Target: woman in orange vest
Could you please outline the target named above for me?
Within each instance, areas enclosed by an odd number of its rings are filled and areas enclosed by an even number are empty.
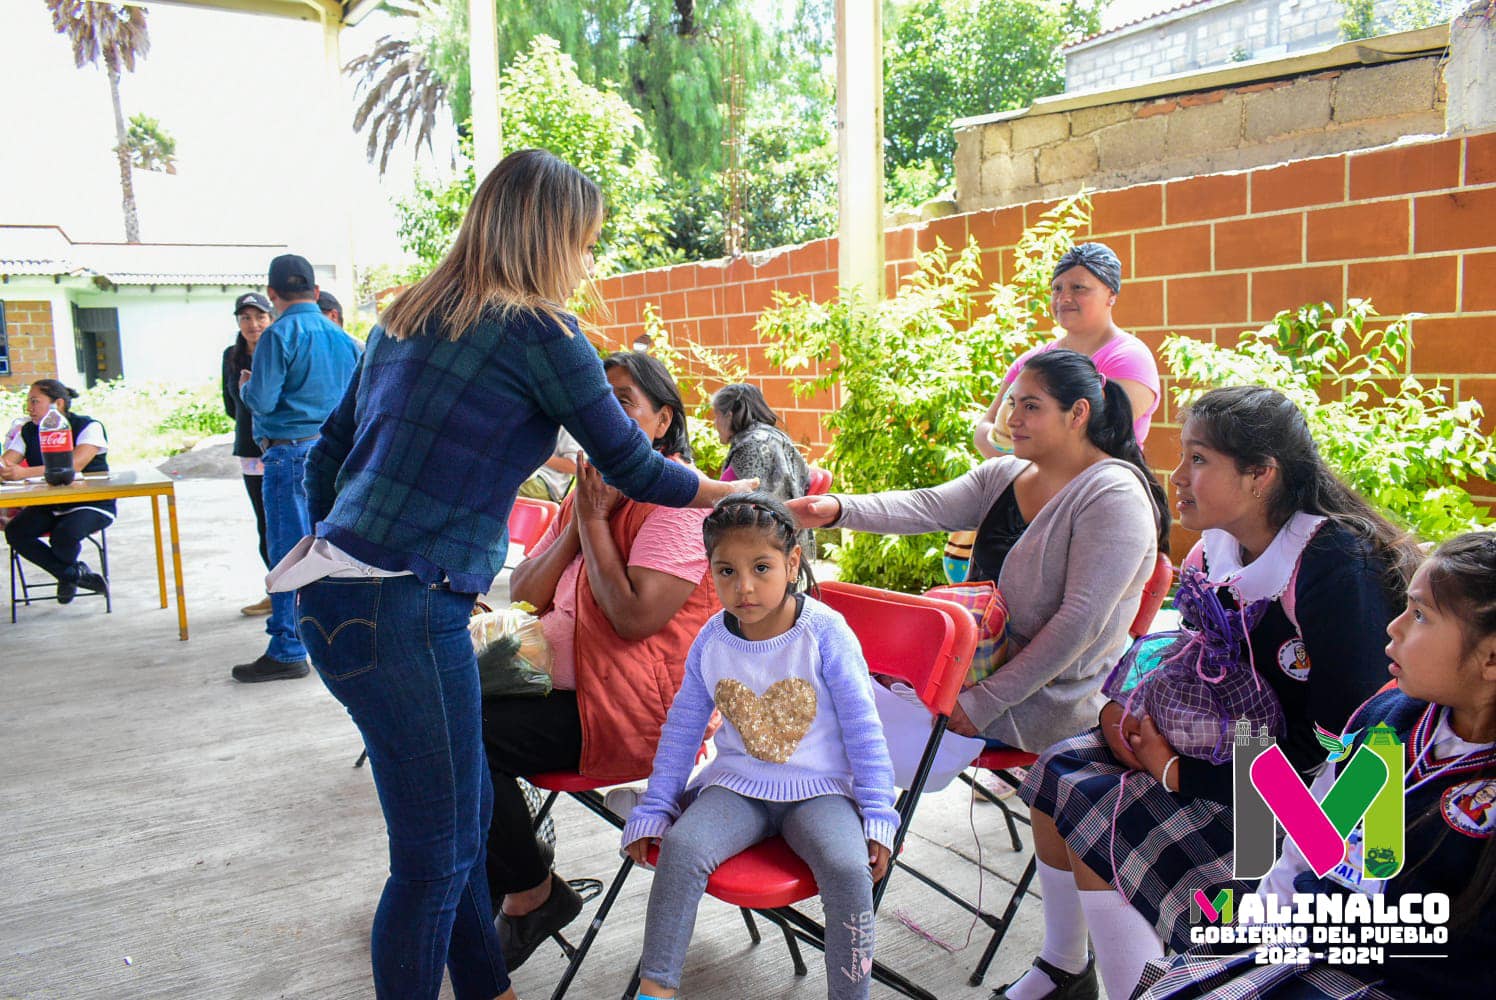
[[[519,967],[542,941],[578,916],[583,901],[565,881],[551,872],[550,849],[533,836],[530,813],[515,778],[561,769],[619,783],[647,777],[668,707],[682,681],[687,651],[702,625],[719,607],[710,578],[701,529],[706,510],[678,509],[631,501],[607,484],[585,459],[579,459],[577,483],[553,525],[510,579],[510,597],[542,609],[541,623],[553,655],[553,691],[547,697],[496,697],[484,701],[484,738],[495,794],[486,856],[492,898],[502,900],[498,933],[509,969]],[[691,461],[685,410],[676,384],[663,364],[646,354],[630,351],[613,354],[603,364],[617,400],[662,453],[686,464]]]

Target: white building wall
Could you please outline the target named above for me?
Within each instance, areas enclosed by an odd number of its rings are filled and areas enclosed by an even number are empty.
[[[238,331],[232,313],[234,299],[248,289],[231,287],[226,292],[215,286],[205,289],[160,286],[155,292],[140,286],[121,286],[117,291],[75,294],[74,300],[81,308],[114,307],[118,313],[122,367],[125,380],[131,384],[153,381],[185,385],[220,379],[222,351],[234,341]],[[68,358],[72,357],[70,332]]]

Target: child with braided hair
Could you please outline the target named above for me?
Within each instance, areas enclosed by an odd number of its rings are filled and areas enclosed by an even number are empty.
[[[858,641],[841,615],[798,587],[815,585],[797,541],[797,524],[781,501],[764,492],[729,495],[706,518],[703,529],[711,576],[724,609],[707,622],[688,654],[684,679],[663,728],[648,788],[630,816],[621,839],[632,859],[643,864],[652,843],[660,848],[646,919],[639,1000],[664,1000],[675,996],[701,896],[715,867],[754,844],[778,833],[815,873],[825,912],[828,997],[849,1000],[869,996],[873,941],[873,886],[886,872],[897,826],[892,767],[873,699],[872,684]],[[691,767],[714,707],[726,720],[715,737],[716,758],[688,785]]]

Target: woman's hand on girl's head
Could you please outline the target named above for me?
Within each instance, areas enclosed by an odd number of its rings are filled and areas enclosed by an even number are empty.
[[[595,520],[607,520],[613,511],[623,499],[622,493],[605,482],[600,472],[580,453],[577,460],[575,512],[578,519]]]
[[[1134,752],[1131,738],[1136,735],[1139,729],[1139,722],[1124,711],[1122,706],[1114,701],[1110,701],[1102,709],[1098,722],[1102,735],[1113,755],[1124,767],[1135,770],[1147,770]]]
[[[1140,768],[1161,779],[1163,768],[1170,759],[1179,755],[1157,728],[1150,716],[1145,715],[1135,732],[1127,737]]]
[[[733,494],[755,491],[759,486],[759,479],[748,479],[728,481],[715,480],[699,473],[700,479],[697,493],[689,506],[693,508],[713,508],[724,498]]]
[[[650,847],[659,843],[659,838],[651,837],[638,839],[626,847],[626,852],[636,865],[648,865],[647,855]]]
[[[888,847],[873,840],[868,840],[869,862],[873,882],[877,883],[887,874],[891,853]]]
[[[808,529],[823,528],[838,520],[842,512],[840,501],[833,496],[825,495],[799,497],[788,501],[786,505],[801,528]]]

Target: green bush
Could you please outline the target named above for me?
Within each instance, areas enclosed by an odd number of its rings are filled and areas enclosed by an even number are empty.
[[[1357,492],[1425,540],[1435,541],[1494,522],[1490,512],[1477,505],[1463,485],[1474,477],[1496,478],[1496,443],[1481,430],[1482,408],[1476,400],[1453,402],[1451,392],[1441,385],[1427,386],[1403,372],[1413,337],[1404,318],[1374,329],[1366,324],[1376,313],[1369,300],[1351,299],[1339,313],[1327,302],[1279,312],[1272,323],[1244,334],[1234,350],[1175,335],[1164,342],[1161,352],[1177,382],[1176,400],[1184,406],[1208,387],[1260,383],[1282,391],[1303,409],[1324,458]]]
[[[813,370],[818,373],[796,383],[796,392],[804,396],[840,385],[841,405],[825,419],[835,436],[825,461],[834,472],[838,489],[856,493],[934,486],[968,472],[978,457],[972,441],[972,424],[996,393],[1002,374],[1018,355],[1047,336],[1048,289],[1053,266],[1089,218],[1089,201],[1080,196],[1061,203],[1023,236],[1017,247],[1014,280],[979,291],[980,253],[974,242],[954,255],[942,245],[917,257],[917,268],[889,299],[875,303],[845,296],[825,305],[797,297],[777,296],[778,305],[761,316],[758,328],[771,362],[791,372]],[[942,534],[902,537],[854,533],[835,552],[842,580],[916,592],[941,581]]]

